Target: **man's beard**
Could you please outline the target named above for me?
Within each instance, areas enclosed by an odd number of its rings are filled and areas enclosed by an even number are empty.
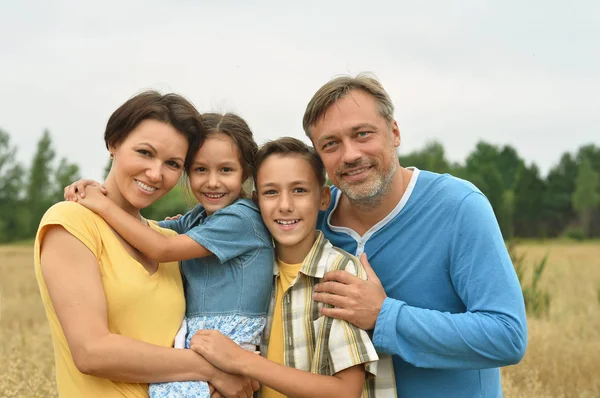
[[[371,209],[379,206],[382,200],[391,188],[391,181],[397,169],[398,163],[393,161],[388,170],[381,170],[380,163],[377,159],[370,162],[360,160],[351,164],[346,164],[336,171],[339,183],[338,188],[353,202],[360,208]],[[342,175],[346,170],[358,168],[362,166],[367,167],[371,166],[376,175],[369,176],[366,181],[358,183],[346,183]]]

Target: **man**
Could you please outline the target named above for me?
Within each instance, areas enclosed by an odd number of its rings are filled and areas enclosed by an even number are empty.
[[[322,311],[324,315],[348,321],[363,329],[373,329],[373,343],[379,352],[393,354],[398,397],[502,397],[499,367],[519,362],[525,353],[527,330],[524,304],[519,284],[491,206],[483,194],[472,184],[454,177],[400,166],[395,149],[400,145],[399,127],[393,117],[394,108],[389,96],[377,80],[366,75],[340,77],[332,80],[319,89],[307,106],[303,122],[304,129],[324,163],[329,177],[333,183],[332,204],[320,217],[318,226],[333,244],[357,255],[367,254],[372,270],[364,255],[361,259],[370,278],[366,282],[343,272],[330,272],[316,288],[315,300],[336,306]]]

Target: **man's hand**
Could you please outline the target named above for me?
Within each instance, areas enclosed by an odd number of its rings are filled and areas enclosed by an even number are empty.
[[[366,254],[362,253],[360,260],[366,272],[368,279],[365,281],[345,271],[339,270],[326,273],[321,283],[315,285],[313,297],[316,301],[332,305],[337,308],[322,308],[321,314],[334,318],[345,320],[364,330],[374,329],[376,321],[384,301],[387,296],[378,278],[368,262]]]
[[[200,354],[214,366],[228,373],[238,374],[241,372],[242,358],[247,354],[252,354],[242,348],[230,339],[217,330],[199,330],[192,338],[190,344],[190,348]]]
[[[105,187],[97,181],[89,179],[80,179],[64,188],[64,199],[68,201],[78,201],[79,196],[81,198],[85,197],[85,189],[90,186],[99,187],[102,192],[105,196],[107,192]]]
[[[181,214],[177,214],[177,215],[171,217],[169,216],[165,217],[165,220],[177,220],[183,216]]]
[[[254,391],[258,391],[260,385],[256,381],[240,375],[234,375],[217,370],[217,374],[212,379],[209,384],[209,388],[214,387],[214,393],[211,388],[211,397],[242,398],[251,398]]]

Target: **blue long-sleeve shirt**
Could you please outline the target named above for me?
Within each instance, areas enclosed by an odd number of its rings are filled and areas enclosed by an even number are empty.
[[[516,363],[524,356],[527,339],[527,330],[524,303],[519,283],[490,204],[483,194],[470,183],[450,176],[415,170],[406,192],[394,210],[362,236],[347,228],[331,226],[328,220],[340,197],[340,192],[334,187],[332,205],[319,219],[319,227],[333,244],[358,255],[366,251],[370,263],[381,281],[388,296],[383,305],[375,326],[373,341],[378,351],[393,354],[398,397],[502,397],[499,367]]]

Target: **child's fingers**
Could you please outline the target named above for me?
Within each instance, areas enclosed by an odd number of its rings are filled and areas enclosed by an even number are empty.
[[[76,191],[81,198],[84,198],[85,196],[85,189],[86,185],[81,183],[77,183],[76,190]]]
[[[69,185],[64,188],[63,196],[64,194],[64,199],[71,201],[76,201],[77,198],[76,195],[74,183]]]

